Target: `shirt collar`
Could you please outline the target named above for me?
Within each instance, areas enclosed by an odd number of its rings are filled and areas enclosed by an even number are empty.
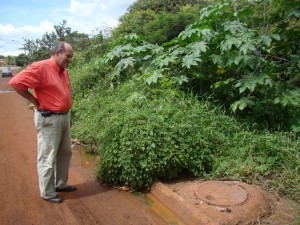
[[[58,73],[62,73],[66,70],[64,69],[62,69],[58,67],[58,66],[52,58],[50,58],[49,61],[49,63],[53,69],[56,69],[54,70]]]

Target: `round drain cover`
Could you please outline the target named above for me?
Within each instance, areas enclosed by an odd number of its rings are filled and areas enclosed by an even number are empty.
[[[242,186],[239,184],[233,182],[227,181],[209,181],[202,183],[196,188],[196,192],[195,193],[198,198],[207,203],[210,204],[218,206],[226,206],[241,205],[247,201],[250,197],[250,193]]]

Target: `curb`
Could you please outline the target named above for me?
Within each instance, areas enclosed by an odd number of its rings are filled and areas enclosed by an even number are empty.
[[[186,224],[191,225],[218,225],[218,223],[214,222],[212,218],[211,218],[204,212],[197,209],[196,209],[182,197],[177,194],[170,189],[165,185],[160,182],[157,182],[152,185],[150,192],[154,196],[163,203],[173,212],[185,222]]]

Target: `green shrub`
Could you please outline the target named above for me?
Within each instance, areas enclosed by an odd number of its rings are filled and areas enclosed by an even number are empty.
[[[95,93],[86,98],[76,102],[77,120],[73,129],[78,138],[91,142],[97,142],[101,159],[98,170],[98,179],[108,183],[126,185],[136,188],[145,187],[157,179],[170,179],[183,175],[202,176],[210,172],[212,165],[212,156],[220,149],[230,145],[230,135],[239,128],[235,122],[218,109],[210,109],[206,104],[202,104],[192,98],[184,98],[176,96],[172,91],[158,94],[150,90],[145,90],[136,82],[131,81],[122,85],[118,88]],[[84,124],[84,126],[76,126],[76,124]]]
[[[92,90],[88,96],[74,102],[76,118],[72,133],[85,142],[97,144],[101,160],[97,172],[98,179],[106,183],[117,185],[127,185],[135,189],[147,186],[157,179],[170,179],[177,178],[183,175],[197,177],[209,177],[213,179],[235,179],[245,181],[249,183],[254,182],[261,176],[268,180],[269,188],[276,189],[279,193],[290,196],[295,199],[300,199],[300,196],[294,193],[300,193],[299,181],[300,175],[299,141],[283,133],[272,133],[268,131],[254,131],[229,116],[225,115],[220,109],[211,107],[207,102],[200,102],[191,97],[180,97],[175,91],[167,90],[163,92],[146,87],[138,81],[132,80],[115,88],[109,88],[105,82]]]
[[[99,83],[109,74],[109,67],[103,63],[101,59],[96,58],[89,62],[90,63],[85,63],[74,66],[71,67],[70,72],[71,76],[72,90],[75,95],[82,97],[88,94],[94,87],[98,87]],[[79,62],[81,62],[80,59]]]
[[[211,147],[201,143],[200,127],[197,121],[201,119],[199,114],[189,114],[189,110],[164,104],[158,102],[153,104],[153,108],[139,109],[128,110],[126,113],[115,118],[111,123],[100,142],[100,153],[102,160],[99,166],[98,175],[99,179],[109,183],[115,183],[127,185],[136,188],[144,187],[152,183],[155,179],[160,178],[169,179],[177,177],[184,172],[197,176],[201,175],[207,171],[210,166],[211,156]]]

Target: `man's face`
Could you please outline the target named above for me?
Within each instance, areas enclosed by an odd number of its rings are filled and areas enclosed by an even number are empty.
[[[73,50],[71,46],[70,45],[66,45],[65,47],[65,51],[63,52],[57,52],[57,65],[62,69],[66,68],[68,66],[72,59],[73,55]]]

